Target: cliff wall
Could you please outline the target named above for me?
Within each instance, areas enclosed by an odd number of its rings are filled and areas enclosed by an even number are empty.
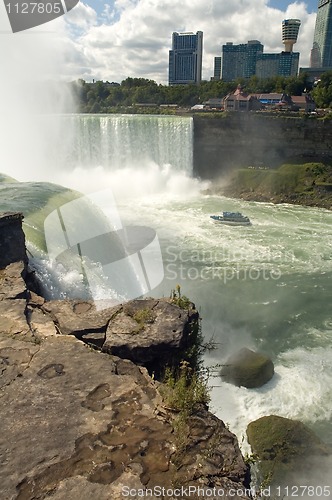
[[[306,119],[302,117],[260,113],[237,113],[221,114],[194,115],[194,175],[203,179],[217,179],[226,175],[235,168],[239,167],[256,166],[276,167],[288,161],[295,161],[299,163],[310,161],[332,161],[332,120],[323,121],[314,116]]]

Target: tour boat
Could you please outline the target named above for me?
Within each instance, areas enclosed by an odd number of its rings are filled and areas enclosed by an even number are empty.
[[[214,222],[222,224],[237,226],[240,226],[238,225],[244,226],[251,225],[251,221],[248,217],[243,215],[239,212],[229,212],[225,211],[220,215],[211,215],[210,217]]]

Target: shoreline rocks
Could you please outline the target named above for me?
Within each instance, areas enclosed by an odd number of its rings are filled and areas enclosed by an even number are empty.
[[[203,405],[199,405],[185,420],[181,433],[173,422],[180,416],[165,407],[157,383],[140,364],[158,363],[159,354],[163,363],[176,352],[180,353],[190,339],[191,323],[187,311],[161,300],[138,301],[96,312],[88,301],[47,301],[28,289],[24,280],[27,260],[17,260],[0,270],[0,417],[1,421],[0,458],[1,498],[5,500],[60,499],[80,500],[95,497],[99,500],[123,499],[123,488],[143,489],[158,486],[168,488],[193,486],[208,489],[218,487],[226,493],[232,489],[244,491],[233,498],[246,499],[245,488],[249,488],[249,469],[242,456],[236,437]],[[117,349],[136,357],[136,363],[95,349],[97,343],[106,340],[107,350],[112,351],[112,341]],[[138,357],[140,340],[144,351],[144,360]],[[146,337],[153,334],[151,355]],[[198,320],[198,313],[193,309],[193,321]],[[93,348],[83,342],[92,339]],[[122,314],[124,323],[121,333],[120,318]]]

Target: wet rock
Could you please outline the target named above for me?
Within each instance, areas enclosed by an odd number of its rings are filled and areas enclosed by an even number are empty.
[[[329,449],[318,437],[314,432],[301,422],[278,416],[270,415],[261,418],[250,423],[247,428],[247,436],[253,452],[259,460],[260,471],[262,480],[267,479],[273,484],[287,483],[287,478],[296,473],[298,478],[303,471],[303,478],[310,468],[310,464],[315,456],[327,456],[329,453]]]
[[[243,386],[249,388],[253,388],[260,387],[270,380],[273,376],[274,372],[274,366],[272,361],[269,357],[246,348],[242,348],[242,349],[229,358],[221,370],[220,374],[223,380],[238,386]]]

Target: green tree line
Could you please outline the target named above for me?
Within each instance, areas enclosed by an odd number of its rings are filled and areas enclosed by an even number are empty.
[[[108,113],[117,112],[121,108],[131,107],[141,103],[149,104],[157,106],[164,104],[175,104],[181,107],[190,107],[196,104],[202,104],[210,98],[222,98],[241,84],[248,93],[268,93],[272,92],[285,93],[289,95],[301,95],[305,90],[310,91],[319,108],[332,107],[332,71],[323,74],[317,85],[312,88],[308,86],[306,73],[299,76],[286,78],[278,76],[273,78],[261,79],[254,76],[249,79],[239,79],[233,82],[215,81],[205,81],[198,85],[179,85],[169,86],[158,84],[155,81],[143,78],[127,78],[119,84],[100,81],[90,83],[80,80],[71,83],[72,91],[76,99],[77,111],[85,113]]]

